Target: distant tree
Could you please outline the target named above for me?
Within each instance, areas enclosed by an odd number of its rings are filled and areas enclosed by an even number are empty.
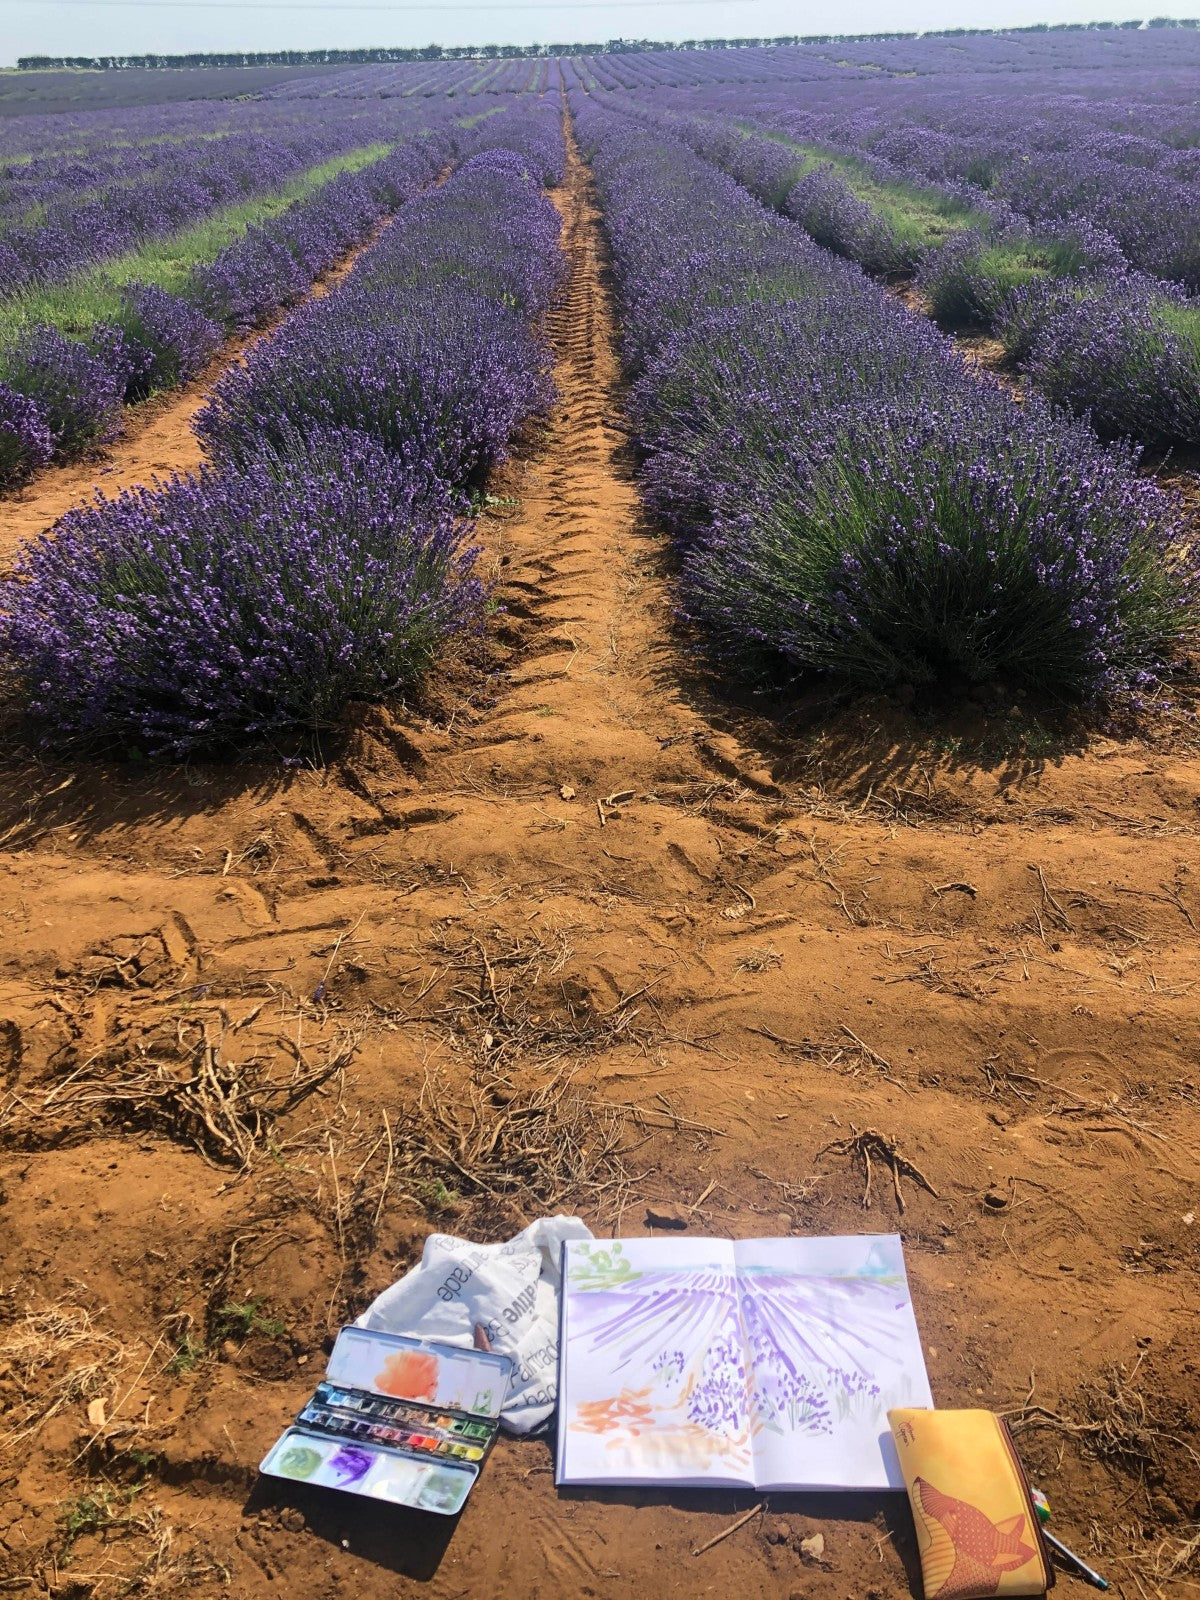
[[[439,60],[455,61],[615,55],[651,51],[680,51],[844,45],[901,41],[921,37],[998,36],[1055,32],[1183,28],[1198,29],[1200,20],[1156,17],[1148,21],[1035,24],[1003,29],[955,28],[925,35],[910,31],[877,32],[866,34],[820,34],[761,37],[690,39],[681,42],[615,38],[604,42],[544,44],[526,47],[489,44],[481,46],[371,47],[355,49],[282,50],[266,52],[192,52],[176,55],[153,53],[91,57],[35,55],[18,58],[17,67],[22,70],[165,70],[189,68],[228,68],[278,66],[317,66]]]

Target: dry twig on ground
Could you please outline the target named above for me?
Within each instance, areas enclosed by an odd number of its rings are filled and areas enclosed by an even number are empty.
[[[427,1018],[471,1039],[486,1055],[493,1069],[516,1057],[556,1059],[569,1051],[575,1054],[619,1041],[645,1041],[647,1034],[637,1021],[644,1006],[636,1003],[661,980],[663,974],[619,997],[611,1006],[601,1006],[585,985],[565,974],[574,952],[564,933],[558,932],[545,939],[530,935],[514,936],[496,929],[487,942],[474,934],[458,941],[440,934],[420,954],[428,958],[430,948],[440,968],[439,983],[424,989],[422,996],[440,988],[442,979],[449,979],[448,991],[442,990]]]
[[[292,1040],[282,1037],[272,1043],[271,1055],[291,1057],[291,1072],[275,1077],[260,1045],[238,1061],[227,1052],[227,1039],[236,1030],[223,1010],[215,1036],[208,1021],[177,1020],[173,1035],[138,1042],[131,1051],[94,1058],[44,1096],[43,1112],[55,1106],[60,1114],[98,1109],[123,1123],[160,1129],[195,1148],[212,1163],[232,1163],[243,1170],[269,1141],[273,1123],[343,1073],[357,1048],[357,1038],[343,1035],[318,1061],[311,1061]]]
[[[807,1060],[815,1062],[823,1067],[857,1077],[865,1072],[877,1074],[909,1093],[908,1087],[894,1075],[892,1063],[873,1048],[845,1024],[840,1024],[840,1031],[844,1038],[817,1040],[807,1038],[800,1040],[791,1039],[777,1033],[765,1025],[748,1025],[748,1031],[754,1032]]]
[[[893,1140],[873,1129],[854,1130],[852,1125],[852,1137],[830,1142],[817,1152],[817,1157],[830,1153],[861,1159],[865,1172],[865,1185],[862,1203],[865,1209],[871,1205],[872,1157],[890,1166],[895,1194],[899,1211],[903,1214],[905,1207],[900,1180],[905,1175],[920,1185],[935,1198],[939,1198],[938,1193],[927,1178],[913,1162],[901,1154]]]
[[[128,1363],[132,1353],[119,1339],[97,1327],[90,1312],[84,1307],[61,1301],[38,1308],[30,1308],[0,1335],[0,1388],[5,1424],[0,1434],[0,1454],[9,1453],[15,1446],[37,1434],[44,1424],[67,1406],[91,1400],[111,1390],[116,1377]]]
[[[1163,1539],[1153,1553],[1151,1569],[1152,1575],[1157,1581],[1200,1572],[1200,1525],[1189,1536]]]
[[[618,1198],[632,1180],[625,1160],[639,1141],[629,1140],[628,1125],[633,1109],[596,1099],[576,1082],[579,1068],[564,1066],[529,1085],[489,1067],[460,1082],[439,1070],[428,1071],[415,1104],[398,1114],[392,1137],[394,1183],[420,1201],[455,1209],[460,1200],[500,1202],[507,1210],[551,1211],[568,1201],[598,1203],[601,1197]]]
[[[1143,1474],[1147,1468],[1159,1467],[1165,1450],[1183,1450],[1200,1466],[1200,1455],[1187,1441],[1167,1429],[1147,1405],[1145,1395],[1134,1385],[1146,1355],[1142,1351],[1127,1374],[1123,1368],[1113,1368],[1105,1386],[1084,1386],[1082,1394],[1088,1415],[1082,1420],[1030,1401],[1005,1414],[1014,1433],[1035,1428],[1046,1428],[1076,1438],[1095,1457]]]

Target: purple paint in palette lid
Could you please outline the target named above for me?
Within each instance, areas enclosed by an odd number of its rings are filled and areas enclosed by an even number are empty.
[[[266,1475],[316,1487],[336,1490],[387,1503],[451,1516],[460,1511],[479,1474],[477,1465],[438,1459],[425,1460],[373,1444],[357,1444],[300,1428],[289,1428],[262,1460],[260,1470]]]
[[[326,1378],[333,1383],[379,1395],[486,1418],[498,1417],[508,1389],[512,1366],[511,1358],[494,1352],[471,1349],[350,1325],[340,1331],[327,1365]]]

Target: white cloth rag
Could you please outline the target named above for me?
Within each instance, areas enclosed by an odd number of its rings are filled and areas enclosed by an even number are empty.
[[[358,1326],[426,1338],[462,1347],[489,1348],[512,1357],[513,1369],[507,1397],[501,1411],[501,1422],[511,1433],[527,1434],[551,1417],[557,1402],[562,1241],[594,1237],[581,1220],[561,1215],[537,1220],[507,1243],[487,1245],[439,1233],[427,1237],[420,1263],[376,1298],[358,1320]]]

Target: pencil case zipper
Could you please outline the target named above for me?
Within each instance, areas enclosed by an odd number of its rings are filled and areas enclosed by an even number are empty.
[[[1056,1572],[1051,1560],[1049,1547],[1044,1536],[1041,1523],[1033,1497],[1032,1487],[1018,1452],[1007,1419],[997,1416],[1001,1434],[1017,1475],[1023,1494],[1031,1527],[1034,1531],[1044,1570],[1046,1590],[1056,1584]]]

